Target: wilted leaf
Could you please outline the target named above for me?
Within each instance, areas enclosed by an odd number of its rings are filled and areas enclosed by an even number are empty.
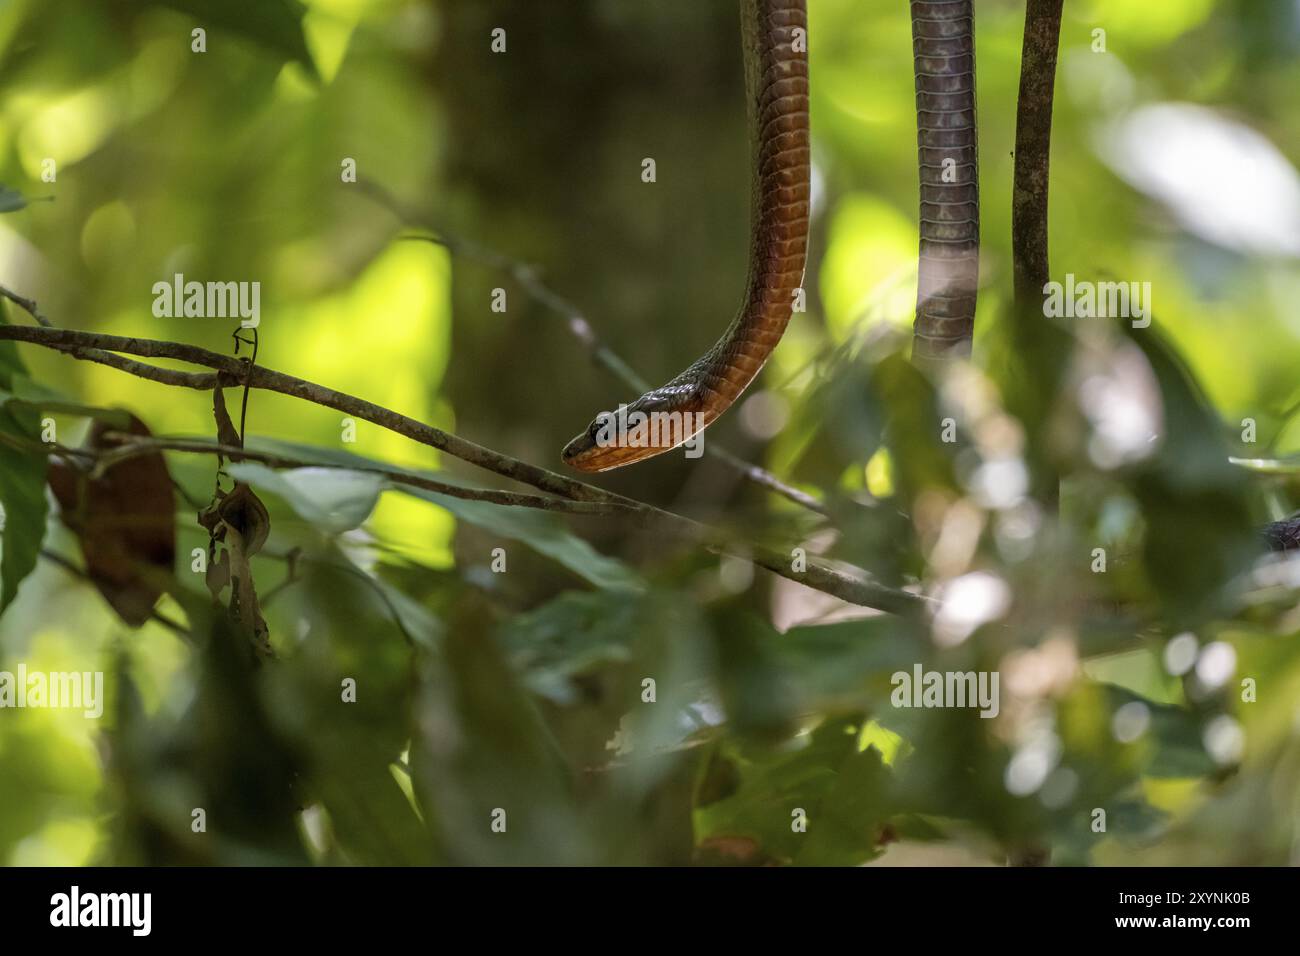
[[[241,539],[241,546],[245,555],[250,557],[260,552],[269,536],[270,520],[266,507],[246,483],[238,481],[232,490],[221,497],[216,509],[216,516],[222,525],[237,532]]]
[[[236,428],[229,414],[225,401],[223,384],[220,376],[216,385],[213,390],[213,404],[214,416],[217,432],[217,443],[231,447],[242,447],[242,437]],[[241,461],[242,457],[231,454],[231,460],[235,462]]]
[[[96,477],[71,462],[52,461],[49,478],[65,524],[77,535],[82,548],[87,574],[118,615],[133,628],[142,625],[149,617],[167,579],[172,575],[175,556],[176,526],[173,488],[164,457],[159,451],[117,461]],[[120,444],[107,436],[116,429],[112,424],[97,420],[92,427],[85,447],[108,451]],[[147,437],[151,434],[143,422],[131,415],[127,433]]]

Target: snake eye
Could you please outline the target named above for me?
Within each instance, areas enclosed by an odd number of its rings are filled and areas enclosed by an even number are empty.
[[[598,439],[598,435],[604,427],[609,417],[609,413],[602,413],[595,418],[589,427],[588,432],[588,437],[595,443]]]

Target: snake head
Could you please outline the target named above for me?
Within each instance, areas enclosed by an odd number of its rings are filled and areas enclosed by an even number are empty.
[[[602,472],[664,453],[681,444],[705,426],[704,418],[695,411],[684,411],[668,397],[651,393],[615,412],[603,412],[592,421],[586,430],[573,438],[563,449],[562,458],[566,465],[583,472]]]
[[[606,469],[599,464],[602,454],[610,450],[602,445],[602,431],[611,417],[611,413],[603,412],[590,423],[587,429],[568,442],[562,452],[562,460],[569,466],[581,471],[599,471]],[[606,467],[617,467],[612,464]]]

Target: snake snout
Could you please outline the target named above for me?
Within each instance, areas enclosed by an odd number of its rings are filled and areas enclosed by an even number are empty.
[[[583,432],[572,439],[566,444],[561,454],[562,460],[567,464],[574,464],[596,447],[595,443],[587,432]]]

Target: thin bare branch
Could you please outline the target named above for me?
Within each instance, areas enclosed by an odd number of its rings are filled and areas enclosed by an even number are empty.
[[[1028,0],[1024,32],[1016,130],[1012,222],[1014,289],[1017,309],[1026,314],[1041,313],[1045,285],[1049,280],[1048,235],[1048,208],[1051,132],[1056,71],[1063,0]]]
[[[395,483],[423,489],[454,498],[487,502],[493,504],[581,515],[613,515],[631,513],[636,509],[613,503],[578,501],[491,489],[472,488],[398,470],[375,467],[362,463],[343,465],[263,452],[243,446],[235,446],[197,440],[164,438],[148,438],[124,433],[108,432],[104,438],[117,441],[117,445],[98,453],[98,467],[110,467],[123,460],[162,451],[218,455],[230,458],[255,461],[277,469],[325,468],[375,474]]]
[[[83,569],[58,553],[48,549],[42,549],[39,553],[41,558],[61,568],[74,577],[85,582],[94,583],[89,574]],[[192,632],[184,625],[178,622],[159,611],[155,609],[150,612],[150,618],[170,630],[187,641],[192,643],[194,639]]]
[[[0,284],[0,296],[11,301],[28,313],[39,325],[50,328],[51,324],[39,310],[35,300],[24,297]]]
[[[748,549],[726,539],[722,533],[693,520],[554,473],[487,448],[368,401],[261,366],[255,366],[249,376],[247,362],[189,344],[62,329],[0,326],[0,340],[24,341],[81,357],[77,352],[86,349],[122,352],[146,358],[174,359],[206,367],[240,381],[247,374],[250,387],[285,394],[365,420],[497,474],[566,499],[620,505],[644,525],[695,541],[713,550],[749,560],[788,579],[855,604],[897,613],[915,612],[929,603],[920,595],[874,582],[860,568],[848,572],[809,560],[806,570],[795,572],[790,555],[764,548]]]

